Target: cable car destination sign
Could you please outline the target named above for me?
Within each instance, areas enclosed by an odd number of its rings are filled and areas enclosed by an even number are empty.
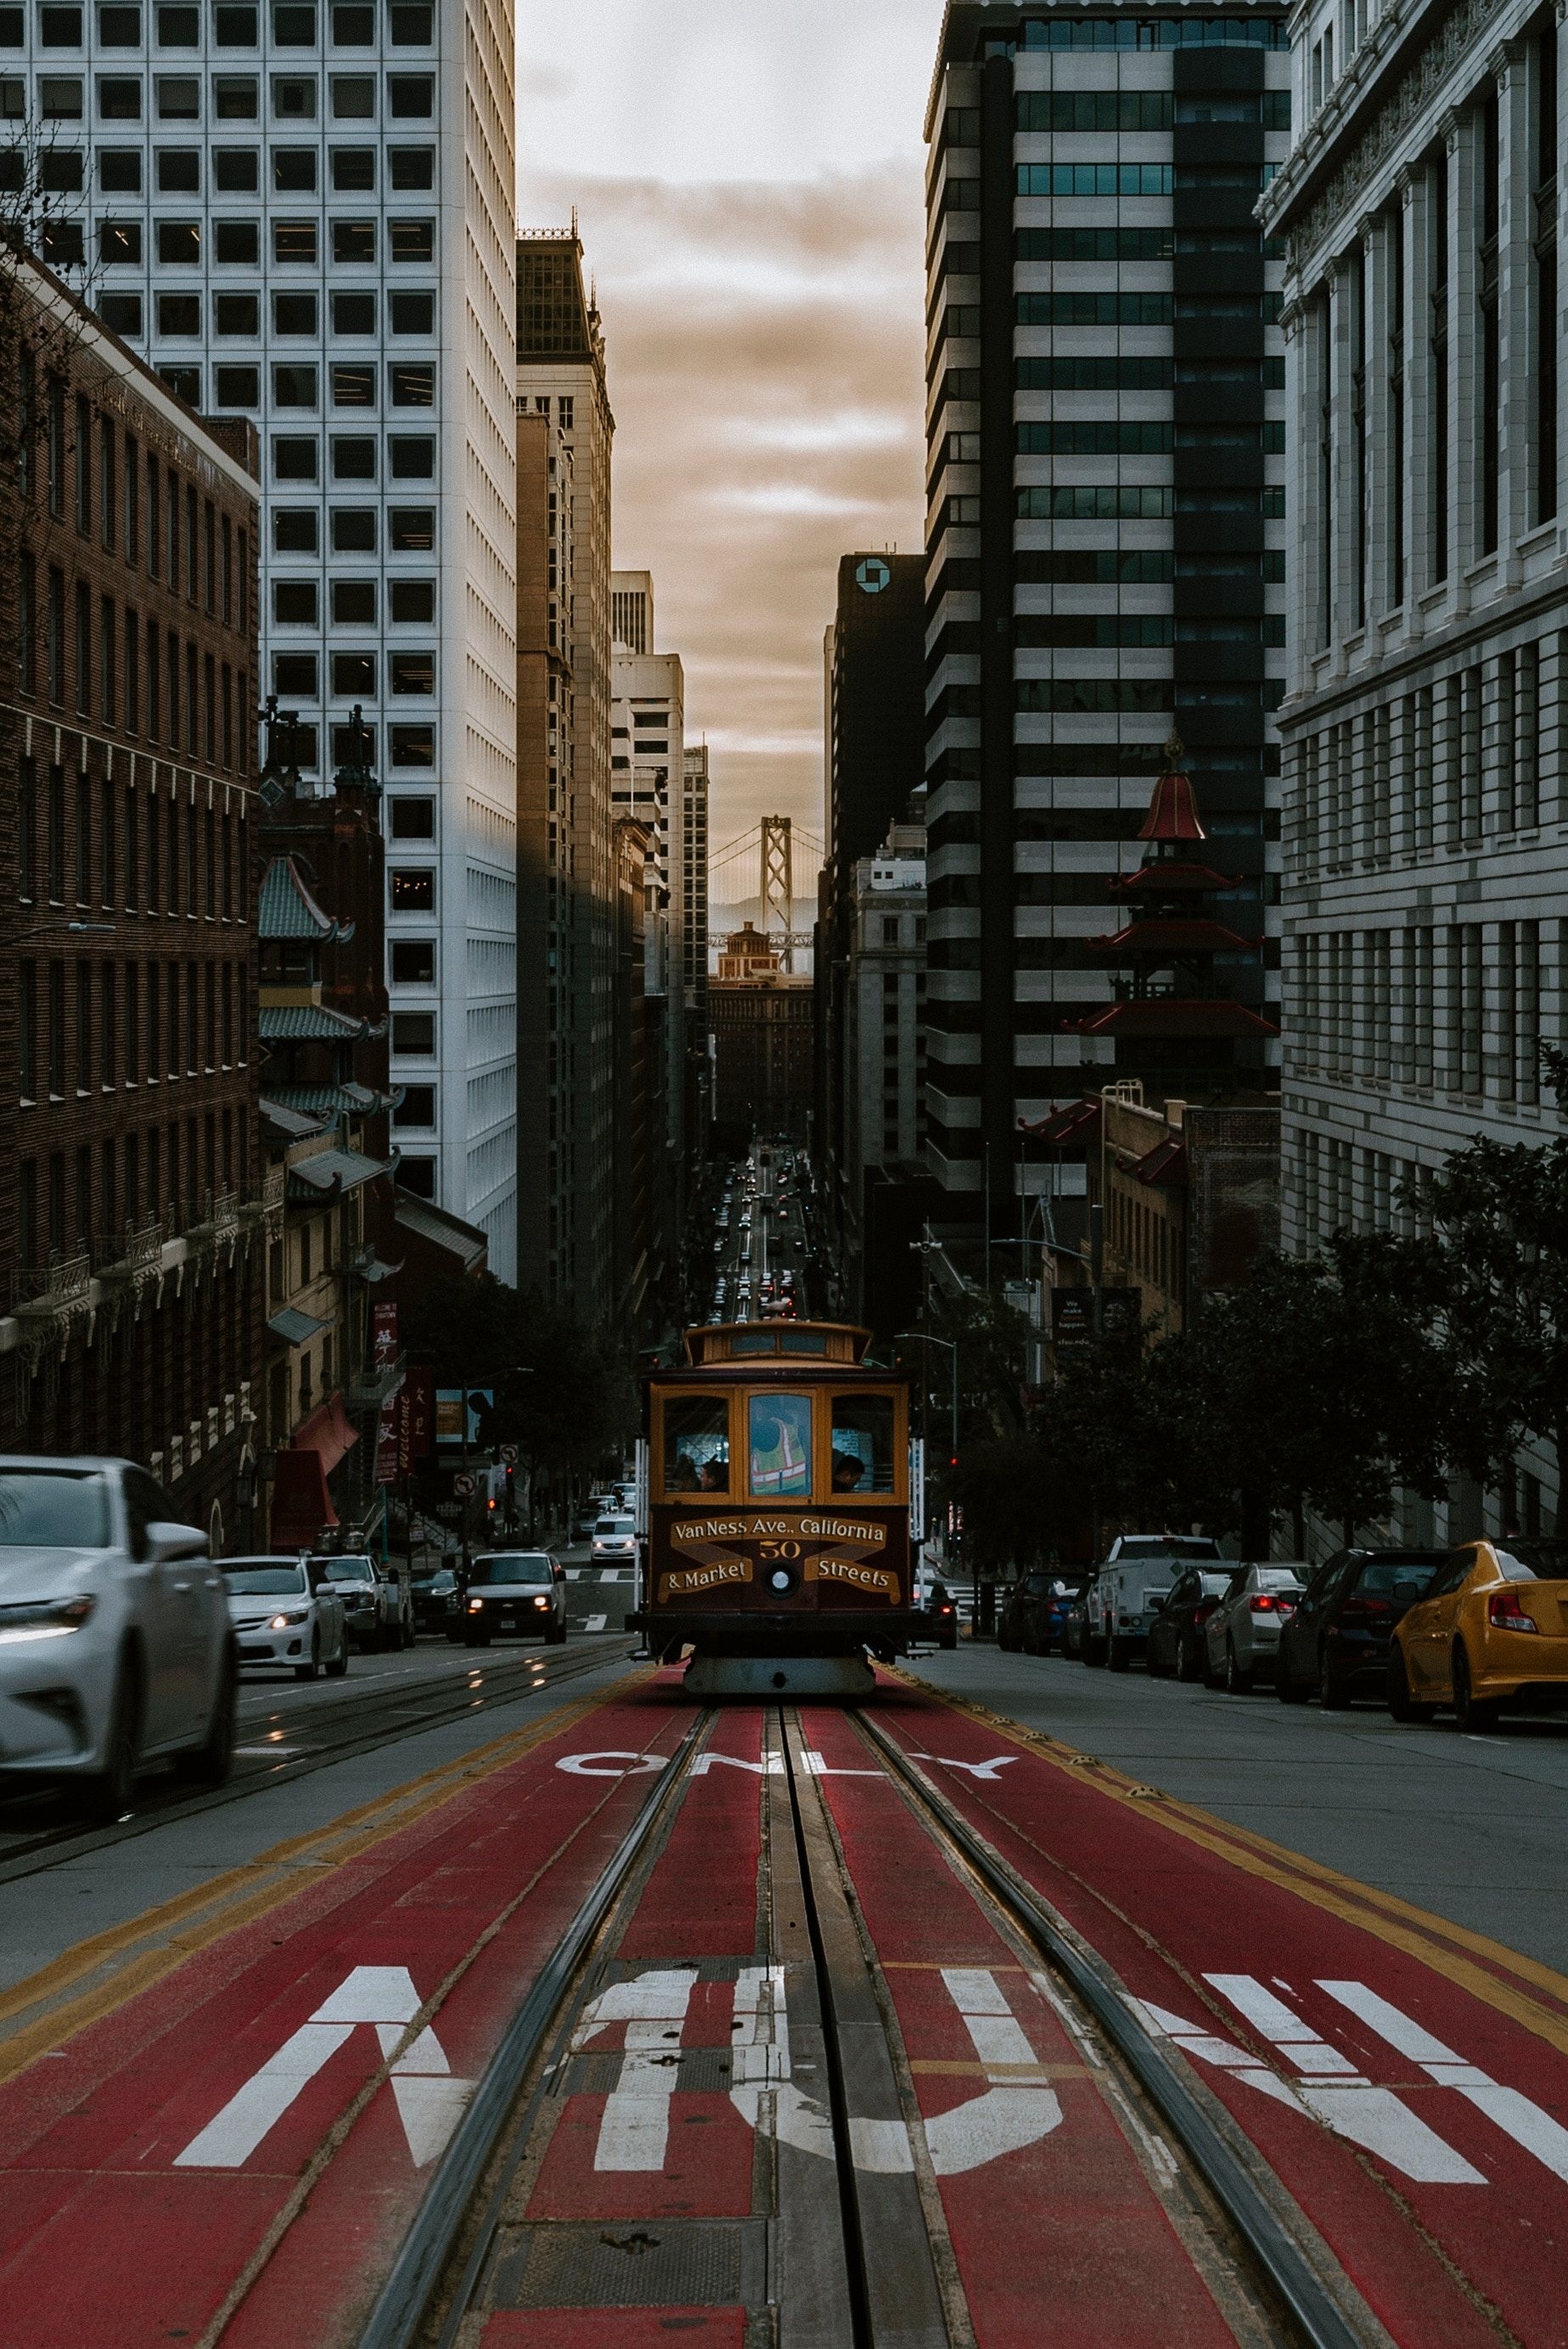
[[[668,1534],[671,1549],[692,1559],[690,1566],[673,1567],[658,1576],[658,1601],[694,1597],[753,1583],[761,1569],[792,1568],[803,1583],[831,1582],[897,1603],[900,1584],[895,1570],[876,1562],[876,1554],[887,1547],[887,1526],[877,1519],[827,1512],[782,1516],[760,1515],[676,1521]]]

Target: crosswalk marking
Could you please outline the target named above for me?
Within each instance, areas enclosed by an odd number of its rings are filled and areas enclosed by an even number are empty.
[[[1499,2083],[1425,2031],[1410,2018],[1360,1982],[1322,1980],[1317,1986],[1353,2013],[1400,2054],[1418,2063],[1433,2081],[1463,2095],[1510,2137],[1560,2178],[1568,2183],[1568,2131],[1521,2092]]]

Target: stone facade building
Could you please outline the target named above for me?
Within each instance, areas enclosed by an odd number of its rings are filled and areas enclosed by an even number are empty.
[[[216,1548],[253,1530],[263,1285],[262,1231],[277,1203],[264,1185],[259,1134],[254,905],[257,487],[254,431],[201,419],[49,277],[21,264],[6,279],[7,402],[20,458],[0,502],[6,591],[14,620],[0,699],[0,1049],[6,1074],[0,1099],[1,1447],[11,1452],[118,1454],[140,1462],[167,1485],[180,1516],[208,1528]]]
[[[1568,47],[1553,12],[1512,0],[1337,11],[1323,1],[1304,12],[1295,58],[1298,138],[1264,206],[1269,234],[1286,240],[1296,592],[1288,696],[1280,712],[1285,765],[1284,1149],[1285,1244],[1305,1252],[1336,1229],[1412,1226],[1411,1184],[1479,1132],[1508,1143],[1541,1137],[1547,1119],[1538,1046],[1563,1041],[1563,950],[1568,881],[1564,517],[1568,510],[1568,403],[1560,395],[1563,336],[1559,252]],[[1520,1518],[1537,1524],[1555,1467],[1534,1454],[1521,1462]],[[1460,1494],[1437,1529],[1453,1538],[1480,1528],[1480,1496]],[[1429,1538],[1431,1513],[1413,1502],[1404,1532]]]
[[[719,954],[717,975],[710,981],[709,1001],[715,1048],[716,1119],[804,1143],[809,1136],[813,1099],[813,991],[810,978],[783,973],[778,952],[749,924],[730,936]]]

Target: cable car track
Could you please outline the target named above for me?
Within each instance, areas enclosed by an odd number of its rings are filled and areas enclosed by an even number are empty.
[[[1168,2132],[1176,2231],[1236,2343],[1291,2349],[1365,2349],[1387,2338],[1259,2156],[1228,2126],[1179,2055],[1151,2035],[1131,2001],[911,1757],[863,1708],[848,1711],[872,1768],[861,1775],[884,1775],[991,1926],[1049,1975],[1052,2000],[1078,2040],[1099,2049],[1129,2143],[1148,2144]],[[763,1755],[764,1785],[775,1923],[792,1907],[802,1910],[817,2013],[791,2019],[798,2047],[820,2042],[840,2245],[809,2313],[794,2302],[783,2342],[869,2349],[892,2342],[972,2349],[975,2338],[936,2189],[898,2028],[884,2002],[885,2049],[871,2056],[902,2102],[913,2175],[893,2204],[856,2133],[890,2125],[851,2120],[857,2086],[863,2097],[876,1963],[848,1864],[796,1712],[779,1706],[764,1713]],[[624,1839],[551,1960],[531,1983],[448,2148],[359,2336],[359,2349],[455,2349],[486,2312],[508,2200],[558,2102],[587,2002],[613,1968],[621,1935],[676,1822],[721,1708],[700,1712],[655,1777]],[[913,2211],[920,2196],[921,2241],[887,2225],[889,2209]],[[1040,2275],[1041,2315],[1048,2312],[1049,2273]]]

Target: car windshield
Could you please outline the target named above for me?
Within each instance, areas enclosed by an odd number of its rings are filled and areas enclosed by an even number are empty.
[[[471,1585],[495,1585],[549,1584],[552,1578],[552,1562],[548,1554],[531,1553],[484,1557],[474,1560],[469,1578]]]
[[[256,1566],[225,1565],[222,1570],[230,1593],[234,1596],[304,1596],[307,1588],[305,1575],[303,1568],[284,1564],[268,1564]]]
[[[634,1530],[634,1521],[629,1517],[601,1517],[594,1527],[595,1537],[630,1536]]]
[[[1258,1569],[1255,1578],[1255,1588],[1264,1591],[1299,1592],[1302,1587],[1295,1574],[1285,1570],[1272,1569]]]
[[[1436,1558],[1421,1560],[1383,1558],[1366,1562],[1356,1578],[1354,1587],[1357,1597],[1387,1599],[1398,1597],[1414,1599],[1424,1595],[1438,1571],[1441,1561]]]
[[[108,1547],[110,1540],[107,1480],[98,1474],[35,1470],[0,1472],[0,1547],[32,1547],[98,1549]]]
[[[339,1583],[373,1583],[376,1578],[374,1566],[368,1557],[328,1557],[313,1559],[313,1567],[318,1579]]]

